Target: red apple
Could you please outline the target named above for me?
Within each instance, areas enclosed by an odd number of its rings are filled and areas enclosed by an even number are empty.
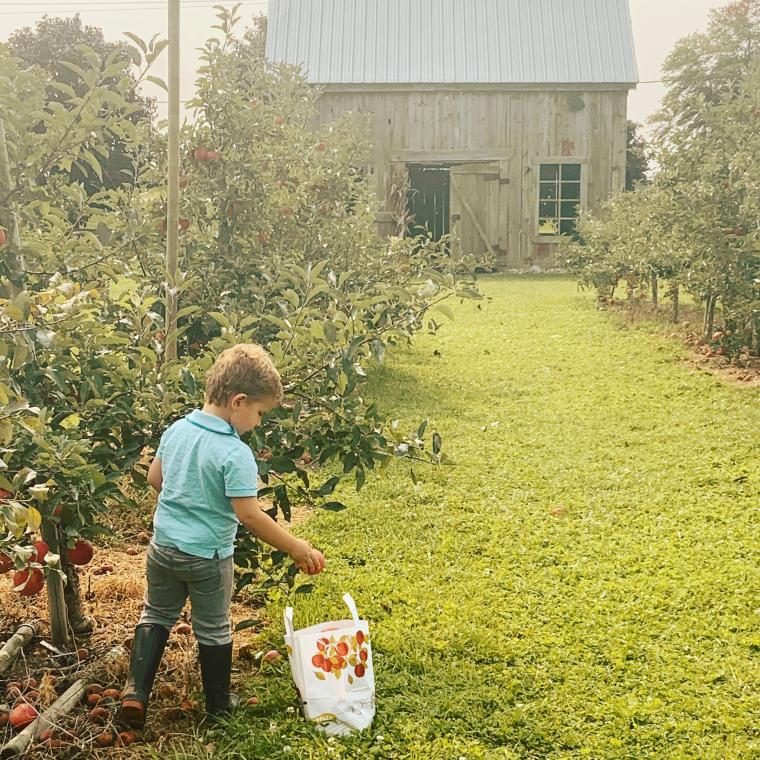
[[[37,710],[31,705],[27,703],[22,703],[13,708],[10,714],[10,724],[15,728],[19,730],[24,728],[34,721],[38,716]]]
[[[160,233],[161,234],[165,234],[167,229],[167,224],[166,219],[161,219],[157,224],[157,228]]]
[[[278,125],[283,125],[285,121],[284,117],[280,116],[277,116],[275,120],[275,123]]]
[[[7,237],[5,229],[4,229],[0,227],[0,246],[2,246],[5,244]]]
[[[186,218],[180,218],[178,223],[181,231],[185,231],[189,228],[190,224],[190,220]]]
[[[33,561],[39,564],[44,564],[44,559],[46,555],[50,551],[49,546],[45,541],[36,541],[31,545],[35,548],[35,553],[32,557],[32,561]]]
[[[272,662],[281,659],[281,653],[277,650],[270,650],[264,654],[263,659],[266,662]]]
[[[364,677],[366,670],[366,666],[362,664],[357,664],[354,669],[355,675],[359,678]]]
[[[14,567],[14,563],[13,559],[4,553],[0,553],[0,575],[8,572]]]
[[[189,180],[187,176],[183,175],[179,177],[179,187],[180,189],[184,189],[188,187],[189,185]]]
[[[316,150],[320,152],[325,152],[326,148],[327,147],[325,143],[320,143],[316,145]]]
[[[316,668],[321,668],[324,662],[325,657],[321,654],[315,654],[312,658],[312,665]]]
[[[194,158],[198,161],[208,161],[208,150],[204,148],[200,148],[196,148],[193,154]]]
[[[189,636],[192,630],[191,626],[186,623],[180,623],[174,627],[174,632],[179,635]]]
[[[258,239],[260,243],[260,244],[264,245],[268,242],[269,238],[266,232],[262,231],[259,231],[258,235]]]
[[[15,572],[13,578],[13,586],[20,596],[33,596],[40,592],[44,584],[44,576],[42,570],[35,568],[29,568]]]
[[[220,159],[221,155],[218,151],[214,150],[208,150],[206,154],[206,161],[215,161]]]
[[[72,564],[81,566],[86,565],[92,560],[94,551],[92,545],[85,540],[79,539],[73,548],[68,550],[68,559]]]
[[[13,498],[13,493],[4,489],[0,488],[0,500],[7,500]]]

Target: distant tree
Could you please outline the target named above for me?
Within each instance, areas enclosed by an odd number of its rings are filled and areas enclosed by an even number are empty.
[[[742,95],[745,83],[760,52],[760,0],[740,0],[713,11],[707,31],[688,35],[679,41],[663,65],[663,78],[668,90],[662,102],[662,108],[655,117],[659,138],[666,147],[703,131],[706,126],[704,116],[707,107],[725,103]]]
[[[627,124],[627,153],[626,176],[626,191],[634,190],[637,184],[648,181],[647,174],[650,167],[648,155],[648,145],[641,132],[642,124],[629,120]]]
[[[83,25],[80,16],[71,18],[61,18],[45,16],[37,22],[35,28],[25,27],[16,31],[9,37],[8,44],[10,53],[28,65],[38,66],[48,73],[51,83],[47,90],[47,103],[68,103],[68,96],[58,85],[72,88],[79,97],[86,92],[87,86],[70,66],[87,69],[90,65],[86,57],[86,48],[93,50],[103,61],[111,54],[117,54],[114,60],[122,64],[122,70],[131,68],[135,54],[127,42],[110,42],[105,40],[102,30],[96,27]],[[114,137],[107,147],[107,155],[98,157],[102,172],[102,179],[91,174],[85,177],[77,167],[72,168],[72,179],[83,183],[91,193],[103,188],[114,188],[130,180],[127,174],[132,168],[132,159],[124,153],[124,142]],[[133,79],[135,86],[132,91],[125,94],[126,103],[140,105],[127,118],[133,123],[152,121],[155,115],[155,101],[140,96],[136,90],[137,81]],[[114,87],[121,79],[119,71],[109,80]]]

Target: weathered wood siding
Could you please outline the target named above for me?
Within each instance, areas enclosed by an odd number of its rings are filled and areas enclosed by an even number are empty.
[[[325,90],[319,100],[319,123],[330,123],[349,110],[373,114],[374,142],[374,167],[379,198],[387,200],[393,162],[470,164],[456,170],[458,183],[480,223],[474,224],[452,193],[452,227],[461,237],[463,251],[481,252],[488,247],[477,227],[485,231],[500,266],[515,267],[551,262],[555,239],[538,236],[538,164],[545,162],[574,162],[583,164],[584,206],[594,209],[612,192],[625,187],[627,89],[547,90],[518,90],[465,88],[408,90],[379,85],[365,89],[332,87]],[[488,164],[478,169],[476,163]]]

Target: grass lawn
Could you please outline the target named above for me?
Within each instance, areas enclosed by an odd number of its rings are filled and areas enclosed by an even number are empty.
[[[418,472],[420,483],[413,487],[406,467],[370,481],[361,494],[345,493],[353,508],[340,514],[320,513],[299,529],[326,552],[330,564],[311,597],[296,597],[297,626],[344,615],[339,594],[349,589],[373,627],[378,714],[372,730],[354,738],[329,741],[298,718],[287,663],[247,677],[245,694],[257,693],[262,703],[178,757],[339,759],[402,758],[433,760],[532,758],[760,758],[760,389],[734,388],[682,364],[685,349],[672,340],[620,326],[567,278],[492,278],[481,283],[489,302],[458,305],[455,320],[435,336],[422,336],[411,351],[398,352],[372,379],[371,392],[410,429],[428,416],[457,467]],[[283,599],[268,607],[273,623],[261,641],[281,647]]]

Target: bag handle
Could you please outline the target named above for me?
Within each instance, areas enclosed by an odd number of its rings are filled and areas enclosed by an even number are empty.
[[[293,636],[294,634],[293,617],[294,611],[292,607],[287,607],[284,612],[284,623],[287,636]]]
[[[357,628],[359,627],[360,621],[356,604],[351,595],[347,591],[343,596],[343,600],[349,609],[354,623]]]
[[[358,628],[360,624],[360,620],[356,604],[354,600],[350,594],[346,592],[343,596],[343,599],[349,610],[353,621],[356,627]],[[293,637],[295,631],[293,623],[294,608],[289,606],[284,609],[284,623],[286,634]]]

